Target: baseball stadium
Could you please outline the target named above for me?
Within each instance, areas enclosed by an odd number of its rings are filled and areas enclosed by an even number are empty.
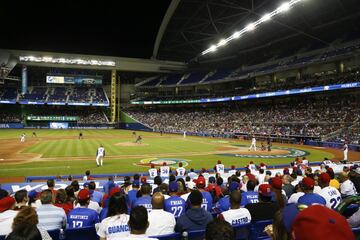
[[[171,240],[204,239],[208,240],[257,239],[289,240],[326,238],[339,240],[360,239],[360,3],[356,0],[202,0],[165,0],[136,3],[74,3],[55,1],[54,6],[24,3],[20,6],[10,2],[3,19],[19,19],[1,29],[0,46],[0,239],[59,239],[63,240],[150,239]],[[42,19],[42,14],[50,14],[63,17]],[[13,13],[17,7],[24,13]]]

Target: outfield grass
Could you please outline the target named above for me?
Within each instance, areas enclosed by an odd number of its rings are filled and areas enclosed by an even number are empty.
[[[134,165],[143,159],[161,157],[165,158],[169,157],[177,159],[185,159],[189,164],[187,168],[193,167],[197,169],[206,168],[212,168],[217,160],[222,160],[226,167],[233,165],[239,167],[243,167],[251,160],[257,163],[264,162],[271,165],[284,163],[288,163],[294,158],[276,158],[272,159],[252,158],[243,158],[231,156],[224,156],[214,155],[214,151],[219,151],[219,148],[234,145],[243,144],[248,145],[248,142],[233,142],[225,143],[217,139],[193,137],[182,138],[180,135],[167,135],[161,136],[156,133],[137,132],[143,136],[143,143],[148,146],[125,147],[116,145],[117,143],[130,142],[134,141],[131,131],[115,130],[81,130],[86,138],[82,140],[77,139],[80,130],[36,130],[38,137],[33,139],[31,136],[33,130],[0,130],[0,139],[9,139],[9,141],[18,141],[20,133],[26,132],[28,141],[34,142],[28,147],[21,149],[22,153],[32,153],[41,154],[40,161],[18,164],[1,164],[0,173],[0,177],[15,176],[44,175],[55,175],[82,174],[89,168],[93,174],[104,173],[145,172],[149,168],[142,166]],[[324,157],[333,158],[332,154],[323,150],[317,149],[310,149],[305,146],[296,146],[294,148],[307,151],[311,154],[306,157],[311,161],[321,161]],[[95,160],[96,149],[101,144],[105,147],[107,155],[105,159],[103,167],[96,167]],[[81,161],[72,157],[82,157]]]

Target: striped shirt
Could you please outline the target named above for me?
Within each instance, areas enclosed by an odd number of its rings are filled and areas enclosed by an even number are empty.
[[[66,226],[67,217],[64,210],[51,204],[43,204],[36,209],[38,216],[39,222],[38,227],[39,227],[45,230],[51,230],[63,228]]]

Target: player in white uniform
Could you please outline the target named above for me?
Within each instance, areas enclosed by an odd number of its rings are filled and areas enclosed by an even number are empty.
[[[224,166],[220,160],[218,160],[216,166],[215,167],[216,169],[216,173],[224,174]]]
[[[183,167],[183,163],[181,162],[180,161],[179,166],[176,170],[176,175],[182,177],[184,177],[186,173],[186,169]]]
[[[98,167],[101,166],[103,166],[103,159],[105,156],[105,150],[103,146],[101,144],[100,146],[97,150],[96,157],[96,162]]]
[[[183,132],[183,137],[186,138],[186,131]]]
[[[154,164],[151,164],[151,167],[148,171],[150,178],[155,178],[156,177],[158,172],[157,173],[157,169],[156,169]]]
[[[249,148],[249,151],[253,150],[256,151],[256,138],[254,137],[252,137],[251,144]]]
[[[343,149],[344,159],[342,160],[347,161],[348,159],[348,145],[345,141]]]
[[[26,138],[26,136],[24,132],[22,135],[21,133],[20,140],[21,143],[25,142]]]
[[[318,181],[318,183],[321,188],[323,188],[317,193],[321,196],[326,200],[326,207],[333,209],[335,209],[340,203],[342,199],[341,196],[340,192],[335,188],[329,185],[331,179],[329,175],[327,173],[323,173],[319,176]]]
[[[248,169],[250,169],[251,173],[255,173],[257,170],[256,163],[255,165],[253,161],[250,161],[250,162],[247,166]]]
[[[232,175],[236,175],[237,170],[236,169],[235,165],[232,165],[231,168],[232,169],[228,171],[229,175],[231,176]]]
[[[160,167],[160,177],[167,178],[169,177],[170,171],[170,167],[168,166],[167,165],[165,161],[163,164],[164,165]]]

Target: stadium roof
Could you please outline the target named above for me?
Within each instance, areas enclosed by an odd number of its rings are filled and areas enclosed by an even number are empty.
[[[222,39],[231,36],[234,32],[242,29],[248,24],[257,20],[266,14],[274,10],[288,0],[181,0],[173,14],[163,35],[157,56],[160,59],[183,61],[193,60],[203,62],[224,59],[237,59],[239,63],[252,61],[257,57],[268,59],[274,56],[273,49],[282,49],[282,54],[303,48],[310,48],[332,46],[337,47],[333,39],[358,37],[360,30],[360,7],[359,0],[328,0],[324,1],[312,0],[303,0],[298,5],[286,12],[277,16],[253,31],[232,42],[213,53],[200,57],[202,51],[208,49],[211,45],[216,44]]]
[[[155,59],[195,63],[201,62],[208,63],[222,60],[236,62],[237,66],[243,63],[252,64],[275,57],[280,54],[286,55],[309,48],[336,46],[334,39],[345,39],[358,38],[360,30],[360,7],[359,0],[304,0],[292,9],[273,18],[262,26],[223,47],[218,51],[201,57],[201,52],[249,24],[265,14],[272,11],[288,0],[173,0],[135,1],[27,1],[20,2],[10,1],[2,2],[0,49],[16,49],[46,52],[61,52],[71,54],[87,54],[92,55]]]

